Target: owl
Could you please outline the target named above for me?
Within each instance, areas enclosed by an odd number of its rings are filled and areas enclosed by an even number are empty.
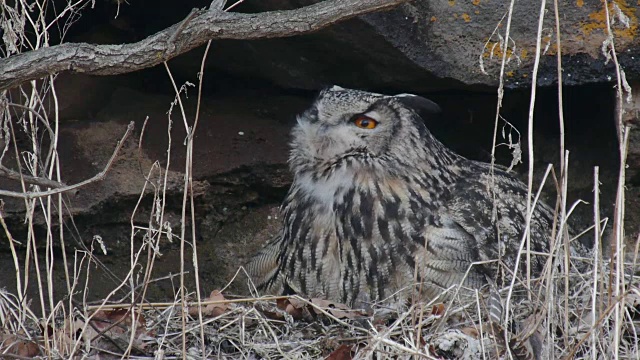
[[[333,86],[321,92],[311,107],[299,116],[293,129],[289,162],[293,183],[280,209],[282,229],[248,264],[248,272],[259,289],[272,294],[297,293],[336,301],[353,306],[382,302],[401,301],[417,290],[425,300],[433,299],[452,286],[477,289],[500,276],[499,264],[513,270],[526,226],[527,186],[502,168],[464,158],[446,147],[432,135],[424,123],[438,114],[439,106],[427,99],[409,94],[390,96]],[[554,223],[554,211],[545,204],[537,203],[530,221],[531,272],[538,275],[547,260]],[[574,256],[586,253],[580,244],[571,247]],[[519,270],[525,268],[523,254]]]

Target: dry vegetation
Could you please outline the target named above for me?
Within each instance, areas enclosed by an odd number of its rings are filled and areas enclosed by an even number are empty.
[[[297,297],[261,297],[247,284],[253,298],[236,298],[220,290],[207,296],[200,295],[192,188],[192,138],[198,127],[198,111],[193,119],[187,117],[181,98],[188,87],[196,87],[200,98],[205,58],[201,63],[198,85],[175,83],[168,65],[164,63],[176,95],[167,120],[187,130],[182,222],[179,228],[172,228],[164,219],[168,163],[163,169],[157,161],[149,170],[140,197],[153,196],[155,206],[146,226],[131,225],[130,273],[100,304],[88,304],[84,295],[89,283],[80,281],[98,261],[92,254],[105,250],[100,238],[96,236],[89,247],[74,248],[66,243],[64,231],[54,232],[54,225],[66,222],[64,192],[108,176],[111,160],[97,176],[79,184],[65,185],[58,158],[58,126],[55,76],[22,84],[14,90],[0,92],[0,175],[21,181],[22,192],[0,191],[0,195],[24,198],[28,232],[24,238],[15,238],[0,214],[3,250],[13,254],[17,293],[0,288],[0,352],[8,358],[48,357],[53,358],[185,358],[240,358],[244,359],[315,358],[343,359],[360,358],[460,358],[469,359],[518,358],[635,358],[640,351],[638,343],[640,298],[635,260],[638,249],[626,250],[623,230],[625,162],[629,130],[619,117],[618,127],[621,159],[616,214],[607,222],[599,213],[598,168],[594,169],[594,199],[583,199],[594,205],[593,226],[582,236],[593,236],[598,244],[591,259],[569,259],[565,250],[570,240],[563,228],[575,205],[566,203],[568,155],[561,142],[561,169],[548,168],[545,178],[558,184],[558,232],[552,239],[554,247],[544,274],[538,279],[529,278],[506,284],[493,284],[490,291],[472,290],[473,297],[463,296],[455,289],[449,289],[447,296],[428,303],[415,302],[397,310],[376,305],[368,309],[353,310],[323,300]],[[64,33],[91,0],[69,1],[65,10],[53,18],[45,16],[51,0],[2,2],[3,58],[49,45],[49,33],[54,28]],[[144,299],[162,237],[180,243],[181,262],[194,261],[195,273],[179,275],[179,290],[168,304],[149,304]],[[54,262],[64,262],[67,295],[73,294],[56,303],[52,285]],[[622,69],[618,68],[617,88],[620,108],[629,90]],[[606,225],[612,230],[611,257],[603,258],[602,237]],[[533,157],[533,108],[536,86],[532,86],[528,154]],[[605,57],[617,64],[613,35],[602,45]],[[44,236],[35,235],[34,217],[43,217],[50,226]],[[533,200],[527,207],[534,208],[542,184],[533,185],[531,167],[529,186]],[[38,298],[27,298],[24,289],[31,283],[39,283]],[[510,39],[511,10],[506,14],[503,39]],[[496,144],[503,87],[499,87],[496,118]],[[521,241],[522,267],[526,266],[527,237]],[[195,276],[196,289],[185,289],[185,276]],[[131,125],[114,149],[112,160],[131,131]],[[30,141],[17,144],[15,135],[26,136]],[[6,164],[10,152],[21,162]],[[184,257],[188,246],[194,253],[193,259]],[[507,50],[502,49],[503,65],[508,61]],[[63,249],[61,257],[54,256],[54,248]],[[34,267],[37,279],[28,278]],[[545,6],[542,1],[540,30]],[[509,41],[501,40],[502,47],[510,46]],[[556,25],[560,22],[556,4]]]

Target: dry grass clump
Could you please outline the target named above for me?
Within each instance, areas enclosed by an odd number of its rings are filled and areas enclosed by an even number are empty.
[[[565,295],[563,274],[527,292],[522,284],[518,285],[510,309],[509,323],[504,322],[505,314],[495,316],[495,299],[504,299],[510,289],[505,288],[494,291],[457,291],[454,287],[430,303],[418,302],[395,308],[376,304],[365,310],[351,310],[342,305],[321,299],[308,299],[297,296],[268,296],[243,298],[225,296],[217,290],[200,303],[193,301],[195,294],[187,295],[186,321],[183,325],[180,298],[173,303],[139,304],[134,307],[121,304],[89,305],[70,316],[56,318],[57,330],[56,338],[47,340],[42,336],[41,322],[17,303],[16,297],[3,291],[0,295],[0,318],[11,332],[1,335],[3,353],[17,356],[55,354],[65,358],[73,353],[91,358],[184,358],[257,359],[311,359],[326,358],[334,360],[355,359],[488,359],[607,358],[634,359],[639,350],[638,333],[640,329],[640,290],[637,285],[640,276],[632,274],[635,264],[626,264],[626,293],[616,298],[610,296],[607,274],[593,284],[591,272],[570,271],[570,292]],[[611,316],[617,304],[621,306],[623,316],[617,321]],[[596,292],[595,314],[592,301],[594,288],[604,289]],[[620,337],[619,346],[613,347],[615,336]],[[183,334],[185,338],[185,353],[182,347]]]

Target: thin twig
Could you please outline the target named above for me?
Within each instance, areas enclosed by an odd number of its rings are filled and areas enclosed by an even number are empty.
[[[533,189],[534,165],[534,128],[534,113],[536,97],[537,76],[538,72],[541,54],[541,47],[544,18],[546,7],[546,0],[542,0],[540,6],[540,11],[538,21],[538,27],[536,41],[536,49],[532,77],[530,101],[528,116],[528,129],[527,134],[528,156],[527,196],[526,207],[527,221],[530,221],[530,215],[533,211],[531,200]],[[530,255],[531,247],[531,238],[530,231],[526,231],[526,247],[527,251],[526,268],[527,287],[530,287],[531,271],[531,259]]]
[[[600,225],[600,210],[599,208],[600,204],[599,197],[600,199],[599,188],[599,167],[594,167],[594,202],[593,206],[594,216],[594,240],[593,253],[594,261],[592,297],[591,301],[592,305],[591,311],[592,313],[591,324],[592,328],[596,329],[596,324],[598,313],[597,301],[598,285],[598,276],[600,265],[600,250],[601,246]],[[596,333],[594,330],[592,337],[591,336],[592,344],[591,351],[593,360],[597,360],[596,341]]]
[[[210,49],[211,41],[208,41],[206,48],[201,61],[200,71],[198,75],[199,80],[198,87],[198,94],[196,112],[192,130],[184,129],[188,132],[187,143],[186,175],[187,181],[185,185],[185,196],[188,190],[190,203],[191,227],[191,238],[193,255],[194,275],[197,299],[199,301],[202,299],[200,289],[199,265],[198,258],[196,232],[196,222],[195,203],[193,193],[193,150],[195,135],[199,119],[202,96],[202,90],[204,78],[204,72],[206,60]],[[202,308],[198,307],[198,318],[200,326],[200,332],[201,350],[204,357],[206,352],[205,333],[203,322]],[[186,197],[182,207],[186,206]]]
[[[112,155],[103,170],[91,178],[72,185],[65,186],[42,192],[33,192],[27,191],[19,192],[0,190],[0,196],[6,196],[28,200],[66,192],[80,188],[94,182],[103,180],[111,167],[114,161],[134,127],[134,122],[130,122],[125,133],[117,144],[115,149]]]
[[[165,54],[167,52],[171,52],[175,51],[176,46],[175,45],[175,41],[177,37],[181,34],[185,27],[197,13],[197,9],[192,9],[191,11],[184,20],[180,23],[175,31],[167,41],[167,45],[165,50]]]
[[[184,189],[184,198],[182,210],[181,224],[180,249],[180,286],[179,291],[182,303],[181,309],[182,325],[182,347],[183,359],[186,359],[186,304],[185,281],[184,277],[185,271],[184,264],[185,266],[185,231],[186,225],[184,200],[186,202],[187,193],[187,189]],[[175,101],[179,105],[186,132],[189,133],[189,128],[181,96],[181,92],[177,85],[168,65],[165,61],[164,65],[176,95]],[[185,179],[187,179],[187,174],[185,174]]]
[[[623,276],[623,263],[624,255],[623,251],[624,237],[625,186],[625,174],[627,153],[628,149],[629,127],[624,125],[623,120],[623,72],[618,61],[615,45],[614,34],[611,27],[611,24],[608,0],[604,0],[603,4],[606,21],[606,28],[607,40],[604,41],[610,50],[616,71],[617,90],[616,94],[617,106],[616,123],[619,145],[620,165],[618,177],[618,182],[615,206],[614,224],[613,225],[615,245],[615,250],[611,255],[612,265],[610,271],[615,270],[615,286],[613,286],[613,295],[616,296],[621,293],[624,293],[624,284],[621,280]],[[624,303],[624,298],[619,302],[615,302],[614,317],[613,356],[619,358],[619,346],[621,339],[621,314]],[[615,258],[615,267],[613,264]]]
[[[155,302],[151,303],[129,304],[124,303],[112,304],[105,304],[89,306],[85,307],[87,311],[124,309],[133,308],[146,310],[149,309],[164,309],[171,308],[176,306],[176,302]],[[208,300],[196,302],[187,302],[185,303],[187,307],[193,307],[197,306],[204,307],[210,305],[240,303],[250,303],[267,301],[282,300],[293,298],[293,296],[262,296],[264,297],[215,300]],[[300,299],[305,302],[307,301],[301,298]]]

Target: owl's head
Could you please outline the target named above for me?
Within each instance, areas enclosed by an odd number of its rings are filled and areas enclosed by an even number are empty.
[[[292,133],[291,165],[294,171],[322,167],[338,166],[347,159],[352,162],[367,162],[373,159],[400,159],[409,160],[413,157],[419,156],[433,139],[424,124],[424,120],[434,116],[440,112],[439,106],[430,100],[415,95],[405,94],[391,96],[349,89],[334,86],[320,92],[312,106],[297,118],[298,122]]]

